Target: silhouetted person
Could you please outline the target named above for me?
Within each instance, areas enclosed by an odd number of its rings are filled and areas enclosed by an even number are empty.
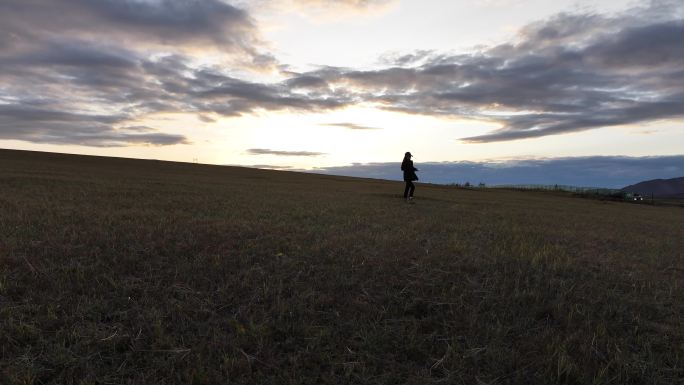
[[[403,160],[401,165],[401,169],[403,172],[403,176],[406,186],[404,192],[404,197],[408,202],[412,201],[415,189],[414,181],[419,180],[415,172],[420,170],[414,167],[413,162],[411,159],[412,155],[410,152],[406,152]]]

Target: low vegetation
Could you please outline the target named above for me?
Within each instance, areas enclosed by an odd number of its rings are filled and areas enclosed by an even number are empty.
[[[684,211],[680,208],[580,199],[557,193],[463,189],[446,186],[418,185],[415,204],[406,204],[400,197],[404,185],[396,182],[190,164],[7,151],[0,151],[0,384],[223,384],[672,384],[684,382]]]

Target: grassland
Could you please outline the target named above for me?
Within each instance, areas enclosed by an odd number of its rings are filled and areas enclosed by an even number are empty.
[[[579,199],[560,193],[464,190],[453,187],[418,185],[416,205],[405,204],[400,197],[404,185],[395,182],[191,164],[8,151],[0,151],[0,384],[684,384],[684,209]]]

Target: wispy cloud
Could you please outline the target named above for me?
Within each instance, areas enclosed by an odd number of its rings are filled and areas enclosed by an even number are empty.
[[[284,170],[294,169],[293,168],[292,166],[282,165],[272,165],[262,164],[259,164],[255,165],[251,165],[246,167],[265,169]]]
[[[340,7],[367,8],[385,5],[394,1],[395,0],[296,0],[293,2],[301,4],[305,6],[313,6]]]
[[[325,153],[318,152],[304,151],[289,151],[275,150],[267,149],[253,148],[246,151],[248,155],[267,155],[284,156],[307,157],[313,157],[325,155]]]
[[[254,7],[274,7],[285,10],[294,11],[303,15],[313,16],[318,20],[327,20],[333,17],[339,18],[340,17],[371,13],[385,9],[390,5],[397,2],[397,0],[258,0],[248,2],[247,6]]]
[[[378,130],[383,128],[377,127],[368,126],[352,123],[323,123],[318,125],[323,126],[327,126],[344,128],[354,130]]]

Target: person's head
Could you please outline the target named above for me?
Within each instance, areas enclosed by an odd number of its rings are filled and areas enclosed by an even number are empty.
[[[409,152],[406,152],[404,158],[405,159],[410,160],[412,156],[413,155]]]

